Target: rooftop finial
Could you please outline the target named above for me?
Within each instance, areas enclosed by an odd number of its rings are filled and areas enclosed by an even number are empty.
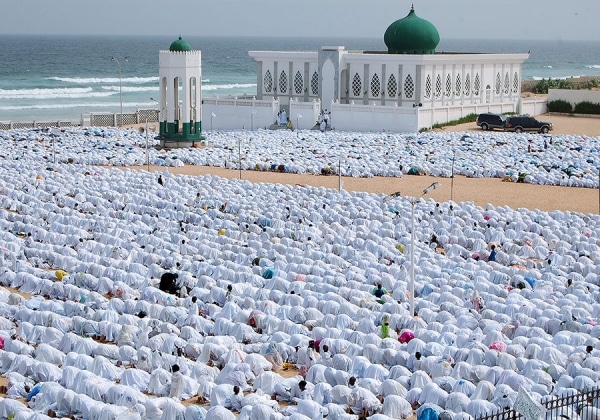
[[[412,3],[411,6],[411,11],[414,11],[414,3]]]

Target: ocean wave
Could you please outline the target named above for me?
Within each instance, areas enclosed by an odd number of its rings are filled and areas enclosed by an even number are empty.
[[[236,89],[245,88],[243,89],[250,88],[256,88],[258,84],[240,84],[234,83],[236,84],[232,84],[210,85],[202,85],[202,90],[210,91],[215,90]]]
[[[586,65],[585,67],[587,68],[600,69],[600,64],[597,64],[593,65]]]
[[[116,102],[109,102],[105,103],[101,102],[95,103],[47,103],[45,104],[41,103],[30,105],[16,105],[0,106],[0,111],[36,110],[64,109],[77,108],[83,109],[102,108],[111,108],[116,111],[119,108],[120,104]],[[152,109],[154,108],[147,103],[141,102],[124,102],[123,106],[128,108],[137,107],[144,107],[144,109]]]
[[[121,79],[121,83],[141,84],[146,83],[158,82],[161,78],[154,76],[152,77],[124,77],[120,79],[117,77],[101,78],[82,78],[74,77],[76,78],[60,77],[50,77],[46,79],[51,80],[60,81],[62,82],[80,84],[90,84],[113,83],[118,83]],[[203,79],[202,82],[206,83],[210,82],[210,79]]]
[[[77,78],[55,77],[50,77],[49,80],[61,81],[61,82],[81,84],[90,84],[113,83],[124,83],[139,84],[155,82],[160,81],[159,77],[127,77],[119,79],[118,77],[104,78]]]
[[[158,86],[140,86],[136,87],[130,86],[123,86],[121,90],[123,92],[155,92],[158,94],[159,91]],[[117,93],[120,91],[120,87],[117,85],[113,85],[111,86],[102,86],[101,89]]]
[[[68,98],[72,99],[88,97],[106,97],[114,94],[111,92],[93,92],[92,88],[86,87],[88,88],[68,88],[46,89],[22,89],[4,90],[0,89],[0,99],[59,99]]]

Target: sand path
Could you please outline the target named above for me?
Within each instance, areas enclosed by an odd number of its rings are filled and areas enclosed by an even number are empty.
[[[515,208],[537,209],[548,212],[556,210],[600,214],[600,189],[559,187],[505,182],[497,178],[467,178],[463,176],[455,176],[454,181],[450,178],[438,178],[426,176],[414,176],[406,175],[401,178],[386,178],[382,177],[362,178],[304,175],[271,172],[241,171],[241,179],[257,183],[297,184],[339,189],[340,183],[345,191],[363,191],[384,194],[400,191],[402,195],[415,197],[420,195],[423,189],[433,182],[439,182],[441,187],[427,195],[437,201],[472,202],[479,206],[485,207],[489,203],[496,207],[505,205]],[[539,119],[552,122],[554,126],[553,134],[569,134],[585,136],[600,136],[600,118],[550,115],[541,115]],[[210,174],[230,179],[240,178],[240,171],[216,167],[194,166],[189,165],[182,167],[168,167],[169,172],[173,174],[198,175]],[[476,131],[481,132],[474,122],[444,128],[443,131],[462,132]],[[166,167],[150,166],[150,171],[164,171]],[[138,169],[146,169],[145,165]]]

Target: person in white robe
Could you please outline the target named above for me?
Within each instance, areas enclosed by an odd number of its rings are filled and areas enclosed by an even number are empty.
[[[178,364],[174,364],[171,368],[172,373],[171,377],[171,381],[169,393],[169,397],[174,398],[180,401],[182,396],[184,387],[184,380],[183,375]]]

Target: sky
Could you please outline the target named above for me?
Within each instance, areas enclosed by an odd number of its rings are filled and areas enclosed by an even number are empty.
[[[391,23],[406,16],[414,3],[416,15],[435,24],[442,39],[469,39],[475,37],[482,39],[502,39],[587,40],[600,42],[598,23],[600,4],[599,0],[398,0],[81,0],[3,0],[3,12],[0,34],[132,35],[191,36],[247,36],[380,38]]]

